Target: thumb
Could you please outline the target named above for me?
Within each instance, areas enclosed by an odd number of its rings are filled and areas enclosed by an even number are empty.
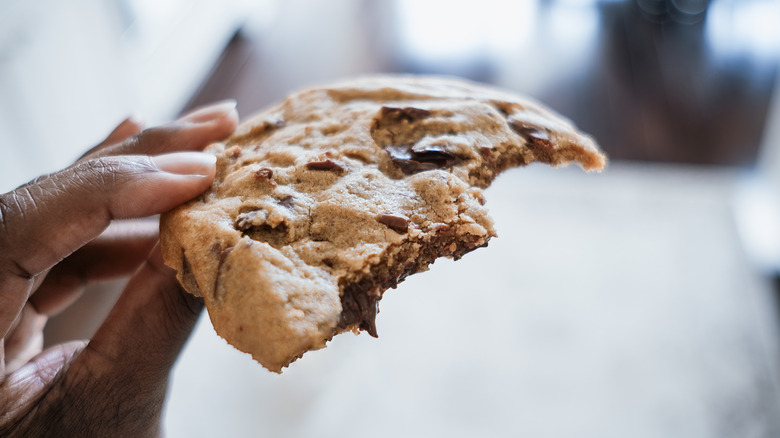
[[[152,157],[140,155],[102,157],[81,162],[60,172],[47,176],[0,196],[0,246],[6,248],[0,259],[10,271],[29,278],[49,268],[98,235],[115,219],[146,216],[163,212],[198,195],[209,186],[215,174],[215,157],[201,152],[181,152]]]
[[[60,172],[39,179],[12,192],[0,196],[0,271],[13,274],[0,277],[0,335],[5,336],[30,294],[34,278],[100,234],[109,224],[112,219],[146,216],[163,212],[196,196],[207,188],[213,179],[215,171],[215,157],[201,152],[181,152],[154,157],[144,156],[113,156],[87,160]]]
[[[202,310],[201,302],[180,289],[172,271],[164,265],[157,247],[146,264],[134,275],[107,318],[92,339],[64,370],[63,374],[47,392],[22,425],[43,433],[43,429],[56,432],[58,436],[159,436],[162,413],[170,370]]]
[[[90,369],[110,368],[109,374],[119,374],[123,379],[132,378],[133,384],[147,390],[164,385],[169,372],[191,332],[203,308],[203,301],[183,291],[176,280],[174,271],[164,265],[158,245],[147,261],[132,278],[107,318],[90,341],[80,359],[91,362]]]

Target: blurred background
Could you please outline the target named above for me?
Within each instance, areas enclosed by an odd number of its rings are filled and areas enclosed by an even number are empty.
[[[155,125],[210,101],[234,97],[244,117],[303,87],[359,74],[393,72],[455,75],[493,84],[537,98],[568,117],[598,140],[612,161],[602,175],[534,165],[503,174],[486,194],[500,237],[457,263],[439,260],[427,274],[412,277],[384,297],[378,322],[380,337],[341,335],[325,350],[309,353],[278,377],[219,340],[204,316],[175,370],[164,423],[168,436],[413,437],[445,436],[620,437],[780,437],[780,342],[776,298],[780,265],[780,92],[776,91],[780,53],[780,0],[330,0],[78,0],[73,2],[0,0],[0,190],[7,191],[34,177],[66,166],[131,113]],[[114,283],[88,291],[74,309],[79,324],[66,314],[47,326],[49,343],[92,332],[122,285]]]

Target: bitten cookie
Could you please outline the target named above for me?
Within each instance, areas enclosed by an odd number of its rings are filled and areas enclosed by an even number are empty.
[[[536,102],[491,88],[455,79],[404,76],[400,77],[372,77],[301,91],[241,124],[233,136],[206,149],[218,157],[216,178],[211,188],[201,196],[162,216],[161,239],[165,262],[178,272],[178,279],[188,292],[203,297],[215,331],[238,349],[248,353],[269,370],[278,372],[309,350],[321,348],[338,332],[363,330],[376,337],[375,317],[382,294],[411,274],[422,271],[438,257],[459,258],[496,235],[482,192],[502,170],[538,161],[554,165],[576,162],[586,170],[601,170],[607,160],[590,138],[578,132],[573,125]]]

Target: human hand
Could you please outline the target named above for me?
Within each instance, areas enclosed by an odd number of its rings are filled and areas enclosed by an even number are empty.
[[[65,170],[39,178],[0,197],[0,436],[158,436],[169,372],[201,312],[203,303],[181,290],[172,271],[163,265],[157,243],[157,227],[123,221],[117,226],[109,226],[113,220],[139,218],[161,213],[200,194],[211,184],[215,171],[215,157],[197,151],[233,132],[238,121],[234,102],[226,102],[197,110],[172,123],[142,131],[141,123],[128,119],[117,127],[106,139]],[[126,276],[135,272],[102,326],[89,342],[68,342],[42,351],[45,320],[70,305],[90,281]]]

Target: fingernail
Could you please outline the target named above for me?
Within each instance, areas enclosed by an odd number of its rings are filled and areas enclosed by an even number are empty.
[[[216,161],[216,157],[210,154],[199,152],[178,152],[151,157],[152,162],[159,170],[170,173],[182,175],[204,176],[213,174]]]
[[[144,124],[143,120],[139,115],[135,114],[131,114],[118,125],[114,130],[114,132],[140,131],[144,128]]]
[[[205,122],[221,118],[236,110],[237,102],[232,99],[228,99],[195,110],[181,117],[180,120],[198,123]]]
[[[138,127],[142,127],[144,126],[144,122],[143,118],[139,114],[133,113],[124,120],[120,125],[127,125],[129,124],[134,125]]]

